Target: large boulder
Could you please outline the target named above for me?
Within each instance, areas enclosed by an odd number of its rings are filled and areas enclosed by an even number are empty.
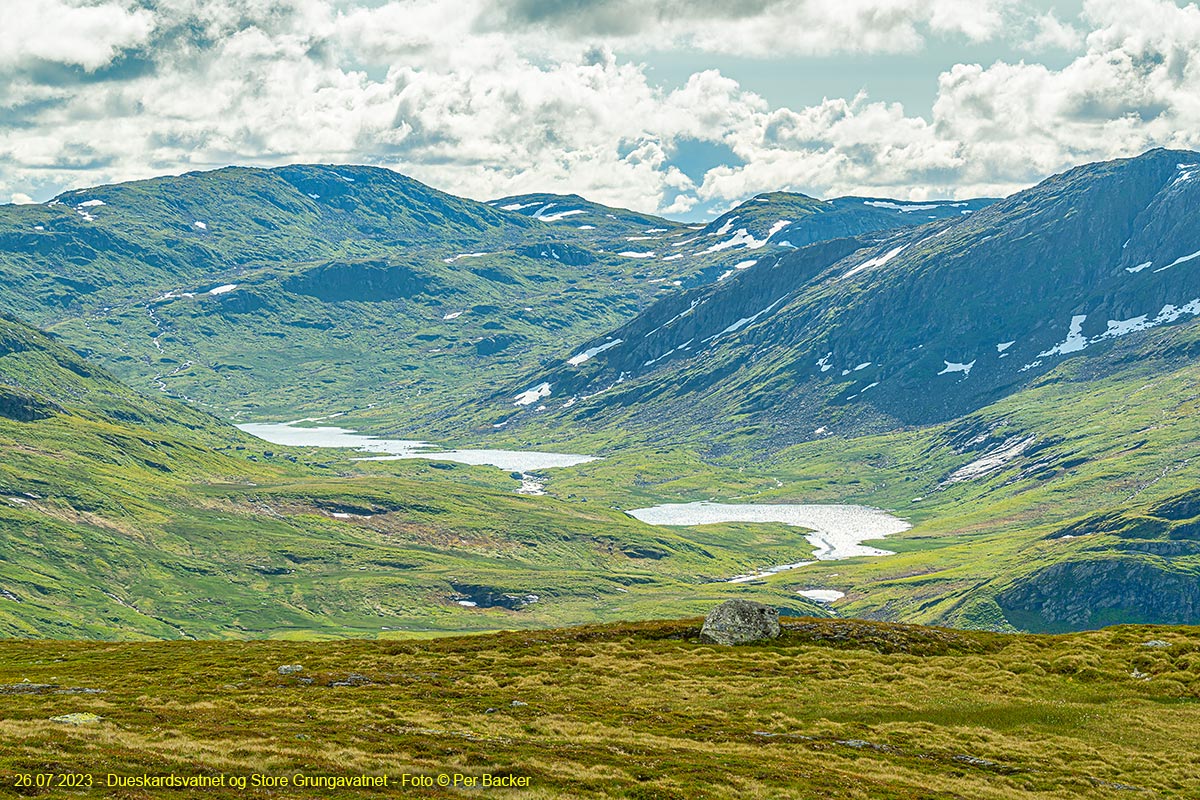
[[[774,639],[780,635],[779,613],[775,608],[761,603],[739,599],[734,599],[723,603],[707,615],[701,633],[701,640],[722,645],[734,645]]]

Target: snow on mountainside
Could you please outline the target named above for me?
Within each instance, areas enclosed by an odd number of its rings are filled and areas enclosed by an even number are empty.
[[[1115,342],[1158,327],[1191,321],[1200,315],[1200,225],[1200,182],[1192,178],[1198,154],[1158,150],[1138,158],[1083,166],[987,207],[859,201],[864,207],[913,216],[943,211],[941,218],[884,235],[860,235],[801,246],[719,281],[664,299],[596,343],[615,342],[580,363],[563,361],[526,379],[554,383],[556,400],[546,411],[594,421],[654,399],[664,417],[698,426],[722,419],[770,419],[773,426],[811,430],[836,417],[848,426],[918,424],[952,418],[1015,390],[1071,356],[1101,353]],[[697,234],[718,244],[735,240],[744,249],[793,235],[797,223],[782,225],[776,213],[750,220],[744,207],[716,220]]]

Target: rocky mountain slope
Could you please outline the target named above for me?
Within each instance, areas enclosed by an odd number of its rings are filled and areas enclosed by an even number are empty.
[[[656,417],[675,430],[755,425],[774,443],[797,441],[832,432],[862,432],[948,420],[1012,393],[1075,354],[1102,355],[1117,341],[1156,327],[1186,323],[1200,314],[1200,239],[1194,226],[1200,207],[1200,153],[1157,150],[1135,159],[1083,166],[980,210],[883,235],[846,237],[818,242],[734,272],[723,280],[663,299],[622,326],[579,347],[580,357],[529,374],[521,388],[545,385],[542,414],[593,427],[622,418],[652,427]],[[496,407],[512,402],[497,395]]]

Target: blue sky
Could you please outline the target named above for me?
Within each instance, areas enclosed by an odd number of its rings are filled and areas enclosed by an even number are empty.
[[[366,163],[394,168],[447,191],[482,199],[535,191],[574,192],[602,202],[689,219],[710,216],[757,192],[789,189],[822,197],[852,194],[918,199],[1007,194],[1077,163],[1136,154],[1154,146],[1200,147],[1200,8],[1177,0],[412,0],[5,0],[5,25],[0,28],[0,201],[42,202],[64,189],[235,164]]]

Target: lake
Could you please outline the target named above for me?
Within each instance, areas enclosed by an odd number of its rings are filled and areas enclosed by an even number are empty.
[[[292,423],[247,423],[236,426],[241,430],[273,444],[300,447],[349,448],[360,452],[383,454],[359,459],[372,460],[424,459],[455,462],[472,465],[488,465],[512,472],[524,472],[582,464],[597,460],[591,456],[550,452],[482,449],[437,450],[435,446],[421,440],[390,439],[361,434],[353,430],[332,426],[300,427]]]
[[[684,504],[666,504],[629,511],[630,515],[648,524],[670,526],[689,526],[730,522],[753,523],[782,523],[808,530],[805,537],[815,549],[811,560],[775,566],[750,574],[733,578],[730,582],[746,582],[820,561],[837,560],[861,556],[887,556],[893,552],[863,545],[864,541],[877,539],[909,529],[908,523],[880,509],[854,505],[782,504],[730,504],[695,502]]]

